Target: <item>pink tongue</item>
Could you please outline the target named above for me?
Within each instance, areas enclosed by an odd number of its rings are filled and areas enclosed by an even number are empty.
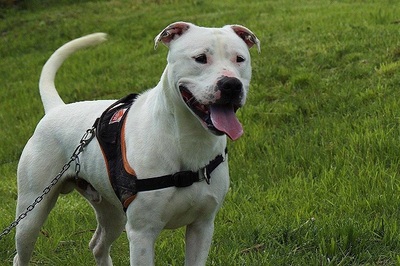
[[[235,114],[234,109],[232,105],[210,105],[211,120],[215,128],[224,133],[233,140],[237,140],[243,133],[243,129],[241,124],[238,120]]]

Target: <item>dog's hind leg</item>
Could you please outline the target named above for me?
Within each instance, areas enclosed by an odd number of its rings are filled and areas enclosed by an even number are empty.
[[[111,204],[103,198],[99,201],[93,200],[93,197],[90,195],[82,193],[83,196],[90,202],[94,209],[96,213],[97,222],[98,222],[97,228],[90,242],[89,246],[95,258],[97,265],[105,266],[109,266],[113,265],[110,255],[111,244],[119,237],[125,227],[126,219],[125,213],[123,212],[122,208],[120,209]]]
[[[49,191],[41,197],[44,192],[46,187],[52,183],[51,179],[55,177],[61,168],[60,163],[63,159],[61,155],[45,156],[51,153],[47,150],[51,145],[47,145],[33,141],[36,138],[33,136],[26,146],[21,156],[18,167],[18,196],[16,213],[17,217],[28,209],[32,209],[27,214],[25,218],[21,219],[16,229],[15,241],[17,253],[14,258],[14,265],[28,265],[38,236],[41,228],[45,222],[50,212],[54,206],[61,191],[66,191],[66,187],[65,179],[59,179],[58,183],[53,185]],[[28,207],[35,202],[37,203],[34,208]]]
[[[38,203],[33,210],[29,212],[25,218],[21,220],[16,228],[16,233],[15,237],[16,247],[17,254],[15,255],[13,265],[23,266],[28,265],[34,248],[35,243],[39,234],[40,230],[46,219],[49,213],[54,206],[57,200],[59,193],[58,191],[53,191],[43,197],[43,200]],[[17,207],[17,215],[25,211],[29,205],[33,202],[36,195],[30,193],[23,196],[19,195]]]

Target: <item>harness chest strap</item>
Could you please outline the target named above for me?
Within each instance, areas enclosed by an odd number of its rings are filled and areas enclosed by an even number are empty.
[[[205,181],[210,184],[211,173],[225,160],[222,154],[217,155],[215,158],[197,172],[189,171],[181,171],[173,174],[143,179],[138,179],[135,172],[130,166],[126,158],[125,138],[124,125],[127,112],[136,98],[138,94],[130,94],[116,102],[106,109],[101,116],[96,122],[96,136],[100,145],[105,160],[110,181],[113,188],[117,196],[120,200],[125,210],[135,198],[138,192],[155,190],[170,187],[187,187],[196,182]],[[225,149],[225,156],[227,153],[227,149]]]

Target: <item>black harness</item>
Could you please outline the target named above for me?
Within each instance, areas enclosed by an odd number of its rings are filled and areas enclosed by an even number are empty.
[[[125,121],[126,115],[137,97],[137,94],[131,94],[117,101],[106,109],[101,116],[96,122],[96,136],[101,148],[105,160],[110,181],[113,188],[117,196],[120,200],[125,210],[135,198],[138,192],[155,190],[170,187],[187,187],[196,182],[205,181],[210,185],[211,174],[215,168],[224,161],[224,156],[221,154],[217,156],[204,167],[196,172],[190,171],[181,171],[174,174],[142,179],[138,179],[134,170],[131,168],[126,159],[125,138],[124,139],[125,131]],[[228,152],[225,148],[225,154]]]

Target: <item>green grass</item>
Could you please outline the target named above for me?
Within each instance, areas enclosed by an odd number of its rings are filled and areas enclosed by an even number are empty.
[[[43,113],[37,85],[41,68],[52,52],[66,41],[92,32],[101,31],[109,33],[109,41],[104,45],[78,53],[67,61],[57,75],[57,87],[66,103],[80,100],[116,98],[152,87],[157,83],[165,65],[166,48],[153,49],[153,38],[169,23],[179,20],[189,21],[206,26],[221,26],[227,24],[242,24],[253,30],[262,42],[261,56],[253,49],[253,80],[247,104],[239,113],[246,134],[238,141],[229,143],[230,155],[231,187],[223,207],[217,216],[215,235],[207,265],[400,265],[400,178],[399,174],[400,74],[400,7],[395,0],[333,0],[321,1],[317,0],[193,1],[168,0],[162,1],[112,1],[30,0],[15,8],[0,8],[0,228],[6,227],[14,218],[16,192],[16,167],[20,153]],[[32,260],[35,265],[93,265],[94,261],[87,246],[95,227],[95,219],[91,208],[76,193],[61,198],[42,230]],[[184,230],[164,231],[156,244],[157,265],[183,265]],[[113,246],[112,255],[116,265],[127,265],[129,261],[128,244],[124,233]],[[15,248],[12,234],[1,240],[0,265],[10,265]]]

